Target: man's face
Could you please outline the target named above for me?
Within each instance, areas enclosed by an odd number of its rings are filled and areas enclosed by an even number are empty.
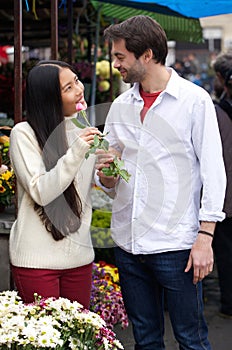
[[[138,59],[135,58],[134,53],[128,51],[125,46],[125,42],[123,38],[120,40],[112,43],[112,53],[114,61],[114,67],[119,70],[120,73],[124,82],[127,83],[142,82],[144,79],[146,75],[146,71],[142,61],[141,57]]]

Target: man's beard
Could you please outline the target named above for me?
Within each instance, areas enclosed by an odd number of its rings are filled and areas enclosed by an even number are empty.
[[[146,73],[144,68],[137,60],[136,63],[132,67],[127,70],[127,74],[126,75],[124,79],[123,77],[123,81],[126,83],[130,83],[132,84],[136,82],[140,82],[143,80],[144,80]]]

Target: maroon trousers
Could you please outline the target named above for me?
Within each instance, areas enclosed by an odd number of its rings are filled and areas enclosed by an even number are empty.
[[[34,301],[34,293],[36,293],[40,296],[45,297],[50,297],[52,296],[58,298],[60,297],[67,298],[72,301],[77,301],[86,308],[89,308],[92,283],[92,263],[87,265],[75,268],[60,270],[26,268],[11,266],[14,283],[19,295],[25,303],[30,303]]]

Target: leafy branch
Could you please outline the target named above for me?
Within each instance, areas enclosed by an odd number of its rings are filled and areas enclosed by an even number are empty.
[[[131,176],[126,169],[123,169],[124,163],[124,161],[119,159],[116,155],[112,163],[110,163],[109,167],[106,167],[102,168],[102,172],[107,176],[111,176],[115,177],[119,176],[127,182],[129,182],[130,176]],[[107,134],[94,135],[94,140],[85,156],[86,160],[88,158],[90,154],[94,154],[95,153],[97,149],[103,149],[106,153],[109,149],[109,143],[105,138],[105,136],[109,133],[105,133]],[[81,103],[78,103],[76,107],[77,110],[83,118],[86,124],[90,127],[91,125],[88,120],[84,107]],[[72,120],[74,124],[78,127],[83,129],[87,126],[83,124],[78,120],[79,119],[74,118]]]

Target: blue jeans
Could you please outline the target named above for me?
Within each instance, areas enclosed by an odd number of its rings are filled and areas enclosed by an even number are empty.
[[[193,285],[193,275],[192,270],[188,273],[184,272],[188,259],[190,251],[188,250],[146,255],[135,255],[128,253],[117,247],[115,251],[116,264],[119,270],[121,287],[125,305],[129,318],[132,323],[134,336],[136,344],[134,349],[141,350],[164,350],[165,348],[163,337],[164,335],[164,291],[165,293],[167,306],[174,334],[179,346],[179,350],[210,350],[211,348],[208,339],[208,329],[203,314],[202,284]]]

